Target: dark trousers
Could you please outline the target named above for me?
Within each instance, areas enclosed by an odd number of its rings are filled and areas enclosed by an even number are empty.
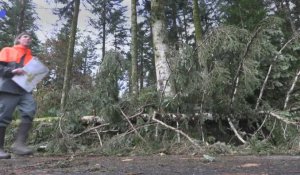
[[[13,94],[2,92],[0,92],[0,127],[5,127],[11,123],[13,113],[16,108],[18,109],[21,115],[21,118],[23,122],[32,122],[33,119],[36,111],[36,103],[33,97],[32,93],[26,93],[21,95],[17,94]]]

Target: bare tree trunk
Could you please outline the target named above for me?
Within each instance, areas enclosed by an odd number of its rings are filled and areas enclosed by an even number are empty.
[[[169,80],[170,76],[170,68],[167,59],[169,48],[167,44],[167,35],[164,12],[165,0],[152,0],[151,3],[152,19],[153,41],[154,45],[155,63],[156,72],[157,84],[157,89],[159,93],[163,94],[168,97],[171,97],[173,94]]]
[[[19,0],[20,6],[20,11],[18,15],[19,15],[19,20],[17,30],[17,34],[21,33],[22,32],[24,27],[25,11],[25,0]]]
[[[196,41],[198,49],[199,49],[200,43],[202,39],[202,28],[200,16],[200,11],[198,3],[198,0],[193,0],[193,19],[195,31]]]
[[[140,66],[138,67],[139,73],[139,85],[140,83],[139,88],[140,90],[144,88],[144,71],[143,73],[144,67],[144,61],[143,56],[144,52],[144,48],[142,45],[140,49],[140,54],[139,54],[141,59],[140,60]],[[140,43],[141,45],[143,44],[141,43]]]
[[[102,26],[103,33],[102,40],[102,60],[103,60],[105,56],[106,48],[105,49],[106,43],[105,44],[106,40],[106,16],[105,18],[106,14],[106,6],[104,1],[103,12],[102,17],[104,18]]]
[[[137,62],[138,53],[137,46],[137,19],[136,4],[136,0],[131,0],[131,38],[132,36],[131,45],[131,59],[132,57],[131,64],[131,76],[132,94],[134,95],[138,94],[138,81]]]
[[[286,109],[290,96],[293,91],[296,84],[299,76],[300,76],[300,72],[298,69],[296,76],[295,75],[294,80],[292,84],[292,85],[287,93],[283,109],[284,111]]]
[[[71,34],[69,42],[69,46],[67,56],[66,64],[66,68],[64,77],[64,81],[62,94],[60,110],[63,112],[65,111],[65,107],[67,103],[67,99],[70,88],[70,87],[72,76],[73,58],[75,43],[77,29],[77,25],[79,12],[80,0],[74,0],[75,4],[75,6],[73,14],[72,25]]]

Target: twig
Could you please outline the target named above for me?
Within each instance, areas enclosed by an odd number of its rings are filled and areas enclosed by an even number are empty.
[[[253,137],[261,130],[266,121],[269,116],[270,115],[266,115],[266,116],[263,121],[259,128],[256,130],[252,136]]]
[[[128,119],[132,119],[139,116],[144,112],[146,107],[155,105],[153,104],[149,104],[145,105],[139,108],[139,112],[129,117],[128,118]]]
[[[229,123],[231,128],[237,137],[243,144],[247,143],[240,135],[234,126],[230,118],[227,118],[227,119]]]
[[[275,128],[277,121],[276,117],[272,128],[267,138],[268,140],[270,138]]]
[[[96,128],[95,131],[96,132],[99,139],[100,144],[101,148],[103,146],[100,134],[99,133]]]
[[[119,130],[107,130],[101,131],[103,130],[99,131],[97,130],[98,133],[102,133],[115,132],[119,132]]]
[[[234,83],[232,84],[234,84],[233,88],[234,88],[232,93],[232,97],[231,101],[230,106],[232,106],[234,101],[235,95],[236,94],[239,83],[239,78],[241,74],[242,68],[243,65],[247,55],[248,55],[250,48],[250,47],[254,41],[254,40],[257,36],[261,29],[261,27],[258,27],[258,28],[252,36],[247,44],[240,61],[238,68],[236,72],[236,74],[234,78]]]
[[[262,98],[263,93],[265,88],[271,72],[273,64],[272,63],[269,67],[268,72],[266,76],[263,84],[261,88],[259,96],[256,103],[255,110],[257,110],[259,105]]]
[[[280,116],[280,115],[277,114],[273,112],[267,111],[261,111],[258,113],[267,114],[268,114],[274,117],[275,117],[275,119],[279,120],[285,123],[285,127],[282,126],[282,122],[281,125],[283,131],[283,135],[286,140],[286,134],[287,126],[290,125],[294,125],[298,127],[299,126],[299,122],[291,121],[290,120]],[[270,133],[268,137],[270,137],[271,133]],[[273,130],[275,126],[274,126],[272,130]]]
[[[261,29],[261,27],[258,27],[258,28],[255,32],[251,37],[247,44],[240,61],[238,68],[236,72],[236,74],[234,78],[233,85],[233,89],[230,104],[230,108],[232,111],[233,107],[233,104],[235,100],[235,95],[236,95],[239,84],[240,76],[242,72],[242,67],[247,56],[249,52],[250,48]],[[246,142],[240,135],[236,129],[231,121],[232,120],[228,117],[227,119],[229,123],[230,127],[233,131],[237,137],[241,142],[245,144]]]
[[[255,110],[257,110],[261,100],[264,90],[270,75],[272,68],[273,64],[272,63],[269,67],[268,72],[265,78],[264,82],[260,91],[260,93],[256,103]],[[297,35],[295,36],[286,42],[281,48],[272,60],[275,61],[282,52],[288,45],[290,43],[295,39],[299,37]]]
[[[282,124],[281,124],[283,132],[283,136],[285,140],[287,139],[286,136],[287,124],[286,122],[284,127],[283,128]]]
[[[141,110],[141,111],[137,113],[132,116],[131,116],[126,119],[132,119],[137,117],[141,115],[144,111],[145,110]]]
[[[142,129],[142,128],[154,125],[154,123],[150,124],[148,124],[138,127],[134,128],[137,130]],[[131,133],[135,131],[133,130],[129,130],[125,132],[124,135],[130,134]]]
[[[155,127],[155,137],[157,141],[158,138],[158,128],[159,124],[157,123]]]
[[[284,111],[286,109],[290,96],[290,95],[294,89],[294,88],[299,76],[300,76],[300,71],[298,71],[295,77],[291,87],[287,93],[283,109]]]
[[[133,132],[134,132],[133,128],[132,130],[128,130],[124,132],[117,135],[118,138],[121,138],[126,136],[127,135],[132,133]],[[142,126],[137,127],[134,129],[138,130],[143,128],[146,127],[154,125],[154,123],[150,123],[152,124],[146,124]]]
[[[156,111],[153,113],[152,120],[166,127],[167,128],[168,128],[178,133],[179,133],[185,137],[193,144],[199,148],[201,148],[194,140],[185,133],[182,131],[166,124],[163,122],[155,118],[156,114],[157,114]]]
[[[181,133],[177,132],[177,138],[179,140],[177,140],[179,144],[181,142],[180,135],[180,134]],[[176,129],[179,129],[179,122],[177,120],[176,125]]]
[[[90,128],[89,128],[78,134],[75,134],[71,136],[74,138],[79,137],[80,136],[91,131],[98,129],[98,128],[110,125],[111,124],[107,123],[105,124],[100,125]]]
[[[146,144],[147,144],[146,140],[143,138],[133,125],[127,116],[122,110],[121,108],[120,110],[122,114],[125,118],[131,127],[140,139]]]
[[[298,122],[292,121],[289,120],[283,117],[282,117],[279,115],[273,112],[269,111],[261,111],[258,113],[263,114],[269,114],[274,117],[283,122],[287,124],[295,125],[297,126],[300,124]]]

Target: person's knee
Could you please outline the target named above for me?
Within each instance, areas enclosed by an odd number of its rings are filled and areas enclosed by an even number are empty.
[[[22,119],[24,115],[25,118],[33,119],[35,115],[37,107],[37,105],[34,99],[33,98],[32,94],[28,94],[30,93],[23,95],[20,102],[18,107],[21,114]]]
[[[34,117],[36,113],[36,106],[37,105],[34,104],[26,106],[26,108],[22,107],[20,111],[21,115],[22,120],[24,118],[26,118],[26,120],[33,120]]]
[[[7,110],[7,108],[5,104],[0,104],[0,127],[6,127],[10,124],[12,120],[12,116],[11,115]]]
[[[34,118],[35,117],[26,115],[21,117],[22,123],[32,123]]]
[[[26,111],[26,112],[22,114],[22,117],[30,118],[33,119],[36,113],[36,109],[35,108],[29,111]]]

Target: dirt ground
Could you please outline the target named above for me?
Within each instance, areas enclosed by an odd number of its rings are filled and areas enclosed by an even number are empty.
[[[0,174],[7,175],[88,175],[92,174],[115,175],[182,175],[291,175],[300,174],[300,156],[217,156],[213,162],[208,161],[201,156],[171,155],[138,156],[128,157],[106,157],[93,155],[85,156],[66,157],[60,156],[43,156],[35,155],[31,157],[14,157],[8,160],[0,160]]]

